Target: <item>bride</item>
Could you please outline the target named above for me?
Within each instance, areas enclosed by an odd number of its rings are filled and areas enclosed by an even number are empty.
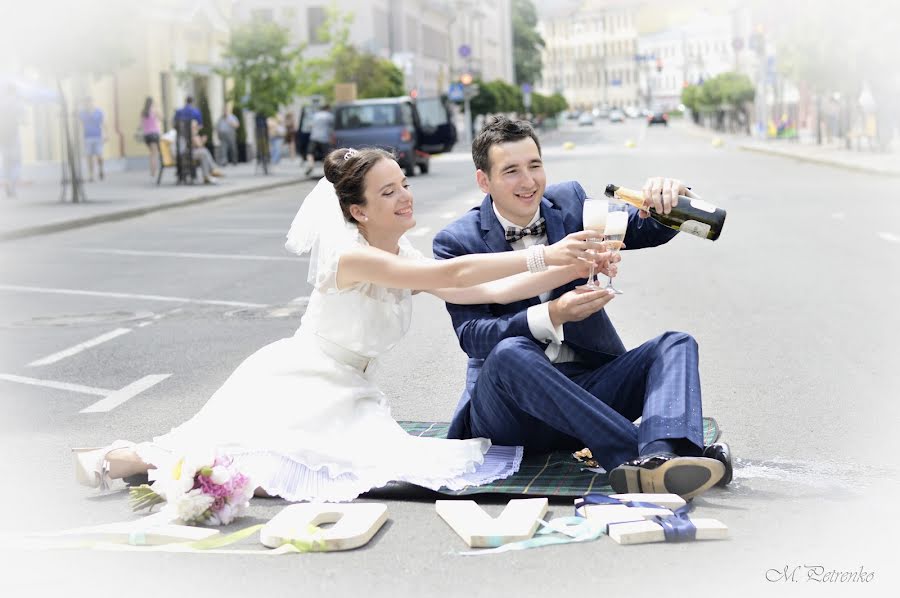
[[[586,275],[591,261],[604,269],[615,268],[599,243],[589,241],[590,231],[576,232],[554,244],[498,254],[467,255],[443,261],[426,258],[403,236],[414,224],[412,195],[402,170],[390,154],[378,149],[338,149],[326,156],[325,176],[302,203],[289,231],[286,247],[297,254],[310,254],[308,281],[314,288],[300,326],[294,336],[269,344],[246,359],[192,419],[149,442],[134,444],[119,440],[106,448],[76,452],[77,479],[87,486],[106,488],[111,479],[131,476],[169,465],[182,456],[209,451],[232,458],[237,468],[252,479],[260,495],[278,496],[291,501],[347,501],[391,481],[405,481],[433,489],[483,484],[512,475],[519,467],[522,448],[493,446],[488,439],[451,440],[415,437],[407,434],[391,417],[386,398],[371,379],[376,357],[398,343],[410,325],[412,292],[424,291],[454,303],[506,303],[534,296]],[[602,290],[583,293],[580,300],[605,305],[613,296]]]

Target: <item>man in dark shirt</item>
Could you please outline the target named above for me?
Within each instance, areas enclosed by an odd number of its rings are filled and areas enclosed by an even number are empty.
[[[188,96],[185,101],[185,106],[175,111],[174,121],[187,120],[195,120],[202,128],[203,124],[202,112],[193,105],[193,96]]]

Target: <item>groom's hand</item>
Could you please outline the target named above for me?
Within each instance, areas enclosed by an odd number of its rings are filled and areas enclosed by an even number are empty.
[[[549,302],[548,306],[551,322],[555,327],[570,322],[580,321],[592,315],[604,307],[615,295],[604,289],[593,291],[572,290]]]
[[[668,214],[672,208],[678,206],[678,195],[690,195],[690,191],[680,180],[663,177],[652,177],[647,179],[642,189],[645,208],[653,207],[657,213],[664,214]],[[649,212],[645,209],[639,212],[641,218],[645,218],[649,216]]]

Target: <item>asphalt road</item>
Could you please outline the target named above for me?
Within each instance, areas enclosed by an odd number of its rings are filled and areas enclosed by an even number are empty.
[[[62,591],[79,596],[178,591],[190,595],[462,596],[763,594],[794,595],[886,595],[900,584],[890,548],[899,530],[892,508],[900,489],[894,439],[900,410],[900,350],[894,340],[900,328],[900,206],[891,192],[895,180],[713,146],[676,126],[649,128],[635,121],[578,128],[571,124],[544,140],[546,168],[551,182],[578,179],[590,193],[600,194],[607,182],[639,187],[647,176],[662,174],[687,180],[698,194],[729,211],[724,233],[716,243],[681,236],[662,248],[625,253],[616,285],[626,292],[607,308],[629,348],[670,329],[691,332],[700,344],[705,415],[716,416],[737,457],[734,484],[697,499],[697,516],[718,518],[730,526],[730,541],[622,547],[605,538],[596,542],[474,558],[457,556],[466,547],[425,501],[388,501],[390,520],[367,547],[351,552],[277,557],[69,552],[3,552],[5,596],[30,596]],[[264,344],[294,333],[308,292],[304,262],[282,250],[283,236],[311,183],[0,245],[0,531],[60,529],[130,519],[124,492],[101,497],[74,484],[68,447],[103,445],[118,437],[142,441],[189,418],[245,357]],[[448,420],[463,382],[465,362],[442,304],[431,296],[416,296],[412,329],[404,343],[382,360],[377,375],[398,419]],[[434,232],[481,200],[467,155],[453,154],[434,159],[431,174],[412,179],[418,225],[410,240],[428,253]],[[826,570],[875,572],[871,583],[816,582],[804,566],[821,566]],[[279,500],[256,499],[249,517],[228,529],[271,518],[286,504]],[[786,568],[799,570],[792,581],[766,581]],[[571,515],[571,504],[554,503],[550,516]],[[110,391],[121,389],[118,405],[98,404]],[[495,515],[503,504],[480,501]]]

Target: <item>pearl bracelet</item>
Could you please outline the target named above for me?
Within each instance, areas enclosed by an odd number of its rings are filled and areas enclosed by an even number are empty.
[[[528,247],[527,260],[527,268],[530,273],[545,272],[548,268],[545,262],[545,246],[542,244],[537,244]]]

